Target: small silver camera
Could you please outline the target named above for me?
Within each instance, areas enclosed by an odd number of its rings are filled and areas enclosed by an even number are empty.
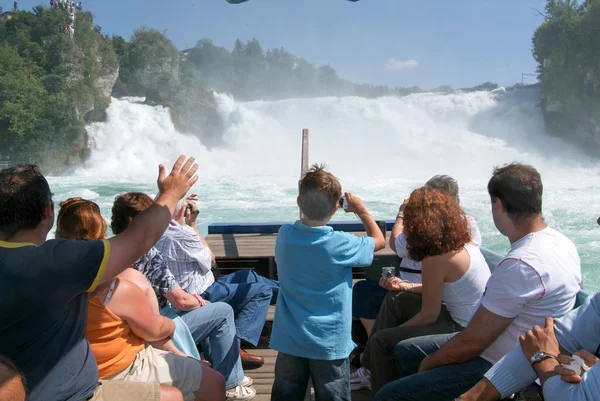
[[[347,200],[344,194],[340,199],[339,202],[339,207],[345,209],[343,210],[347,210],[348,209],[348,205]]]
[[[395,277],[395,268],[393,267],[383,267],[382,270],[382,276],[385,278],[390,278]]]

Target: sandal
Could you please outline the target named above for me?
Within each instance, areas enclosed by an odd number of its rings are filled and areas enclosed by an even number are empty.
[[[236,387],[226,391],[226,401],[242,401],[251,400],[256,397],[256,390],[251,387],[245,387],[238,385]]]

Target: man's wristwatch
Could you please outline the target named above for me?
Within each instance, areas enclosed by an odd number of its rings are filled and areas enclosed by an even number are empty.
[[[558,357],[555,355],[544,352],[537,352],[530,358],[530,362],[531,366],[535,365],[537,363],[550,358],[555,359]]]

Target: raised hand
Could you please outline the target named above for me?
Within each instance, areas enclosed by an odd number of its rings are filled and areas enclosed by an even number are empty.
[[[166,175],[166,170],[162,163],[159,167],[159,174],[157,182],[159,193],[167,197],[171,197],[177,200],[182,199],[193,185],[197,182],[198,178],[196,174],[198,167],[198,165],[193,157],[186,160],[186,156],[181,155],[175,163],[169,175]]]
[[[368,215],[368,211],[362,200],[358,197],[354,196],[349,192],[346,192],[345,195],[348,206],[348,208],[344,210],[348,213],[358,213],[356,214],[367,213]]]

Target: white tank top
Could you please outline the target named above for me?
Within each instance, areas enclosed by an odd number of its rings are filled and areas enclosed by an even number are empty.
[[[485,290],[486,284],[491,274],[490,270],[483,255],[478,247],[467,243],[464,248],[469,253],[471,262],[468,269],[459,280],[451,283],[444,283],[442,299],[451,316],[454,321],[464,327],[470,322],[478,307],[479,301]]]

